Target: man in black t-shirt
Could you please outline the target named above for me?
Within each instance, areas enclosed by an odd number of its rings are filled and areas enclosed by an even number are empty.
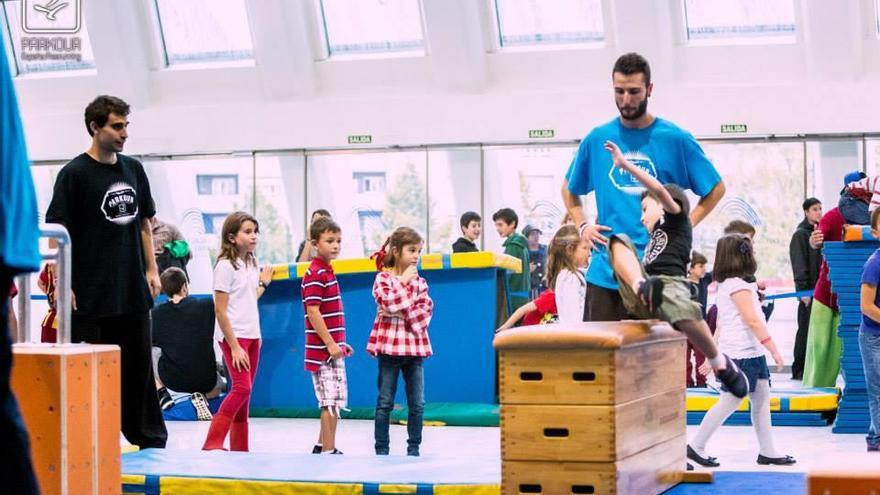
[[[56,180],[52,199],[46,214],[46,222],[63,224],[70,233],[72,249],[72,342],[119,345],[121,352],[121,391],[122,431],[128,441],[143,448],[165,447],[167,433],[153,384],[154,378],[151,362],[150,311],[160,286],[153,250],[150,219],[155,213],[149,182],[140,161],[121,154],[127,137],[129,105],[118,97],[99,96],[85,108],[85,125],[92,139],[90,148],[63,166]]]

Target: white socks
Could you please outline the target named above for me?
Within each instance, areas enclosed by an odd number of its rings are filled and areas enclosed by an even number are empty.
[[[769,400],[769,379],[758,379],[755,391],[749,394],[752,424],[756,434],[759,445],[759,453],[767,457],[779,457],[774,447],[771,431],[771,424]],[[739,406],[742,399],[737,398],[728,392],[722,392],[718,402],[706,413],[694,438],[689,444],[700,456],[706,457],[705,449],[708,441],[715,432],[724,422]]]

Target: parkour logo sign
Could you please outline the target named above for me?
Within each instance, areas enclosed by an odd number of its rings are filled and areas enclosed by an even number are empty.
[[[76,64],[82,61],[82,38],[76,35],[82,27],[82,0],[23,0],[21,4],[21,21],[22,31],[33,36],[21,36],[20,61],[25,62],[55,62]]]
[[[22,27],[24,32],[31,34],[76,34],[81,28],[82,9],[81,0],[22,0]]]

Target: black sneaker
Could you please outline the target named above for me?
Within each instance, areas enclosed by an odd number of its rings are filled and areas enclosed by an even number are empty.
[[[640,285],[637,294],[643,303],[647,306],[648,310],[652,313],[659,307],[662,301],[664,284],[661,278],[651,276],[644,280]]]
[[[161,410],[165,411],[171,408],[175,404],[167,388],[163,387],[157,390],[159,403]]]
[[[335,448],[332,451],[326,452],[326,454],[331,455],[343,455],[343,452]]]
[[[322,445],[318,444],[315,444],[312,451],[312,454],[321,454],[322,452]]]
[[[720,464],[715,457],[709,456],[704,457],[700,455],[689,445],[687,445],[687,458],[693,461],[702,466],[707,467],[719,467]]]
[[[779,457],[767,457],[759,454],[756,461],[760,465],[792,465],[796,463],[796,460],[792,456],[786,455]]]
[[[714,372],[716,377],[727,389],[731,393],[738,398],[743,398],[748,394],[749,390],[748,380],[736,364],[728,356],[724,355],[726,362],[726,369]]]

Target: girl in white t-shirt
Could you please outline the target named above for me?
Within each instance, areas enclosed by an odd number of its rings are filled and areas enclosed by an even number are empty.
[[[718,313],[715,337],[721,352],[729,356],[737,364],[748,379],[751,421],[756,433],[759,445],[757,464],[790,465],[795,463],[795,459],[788,455],[779,455],[773,445],[769,400],[770,376],[764,351],[768,351],[781,372],[784,362],[768,331],[759,300],[756,282],[749,283],[743,279],[753,276],[757,268],[750,239],[740,234],[730,234],[718,240],[713,275],[718,284],[716,302]],[[704,466],[715,467],[720,465],[715,457],[708,456],[705,452],[706,445],[710,437],[739,406],[742,401],[722,387],[722,393],[717,403],[706,413],[697,433],[686,449],[688,458]],[[705,374],[711,373],[711,368],[704,364],[699,370]]]
[[[590,248],[578,233],[577,228],[572,225],[567,225],[560,228],[554,236],[548,248],[547,268],[546,276],[547,286],[553,288],[555,296],[558,319],[559,323],[579,323],[584,321],[584,308],[587,288],[585,278],[581,270],[587,267],[590,257]]]
[[[253,381],[257,371],[261,338],[257,301],[272,280],[272,268],[268,266],[259,270],[255,255],[259,226],[257,220],[246,212],[234,212],[225,219],[222,230],[220,253],[214,269],[214,300],[216,316],[216,330],[223,335],[220,344],[227,370],[232,381],[231,390],[214,416],[202,450],[222,450],[228,432],[230,440],[230,451],[248,451],[248,424],[249,402]]]

